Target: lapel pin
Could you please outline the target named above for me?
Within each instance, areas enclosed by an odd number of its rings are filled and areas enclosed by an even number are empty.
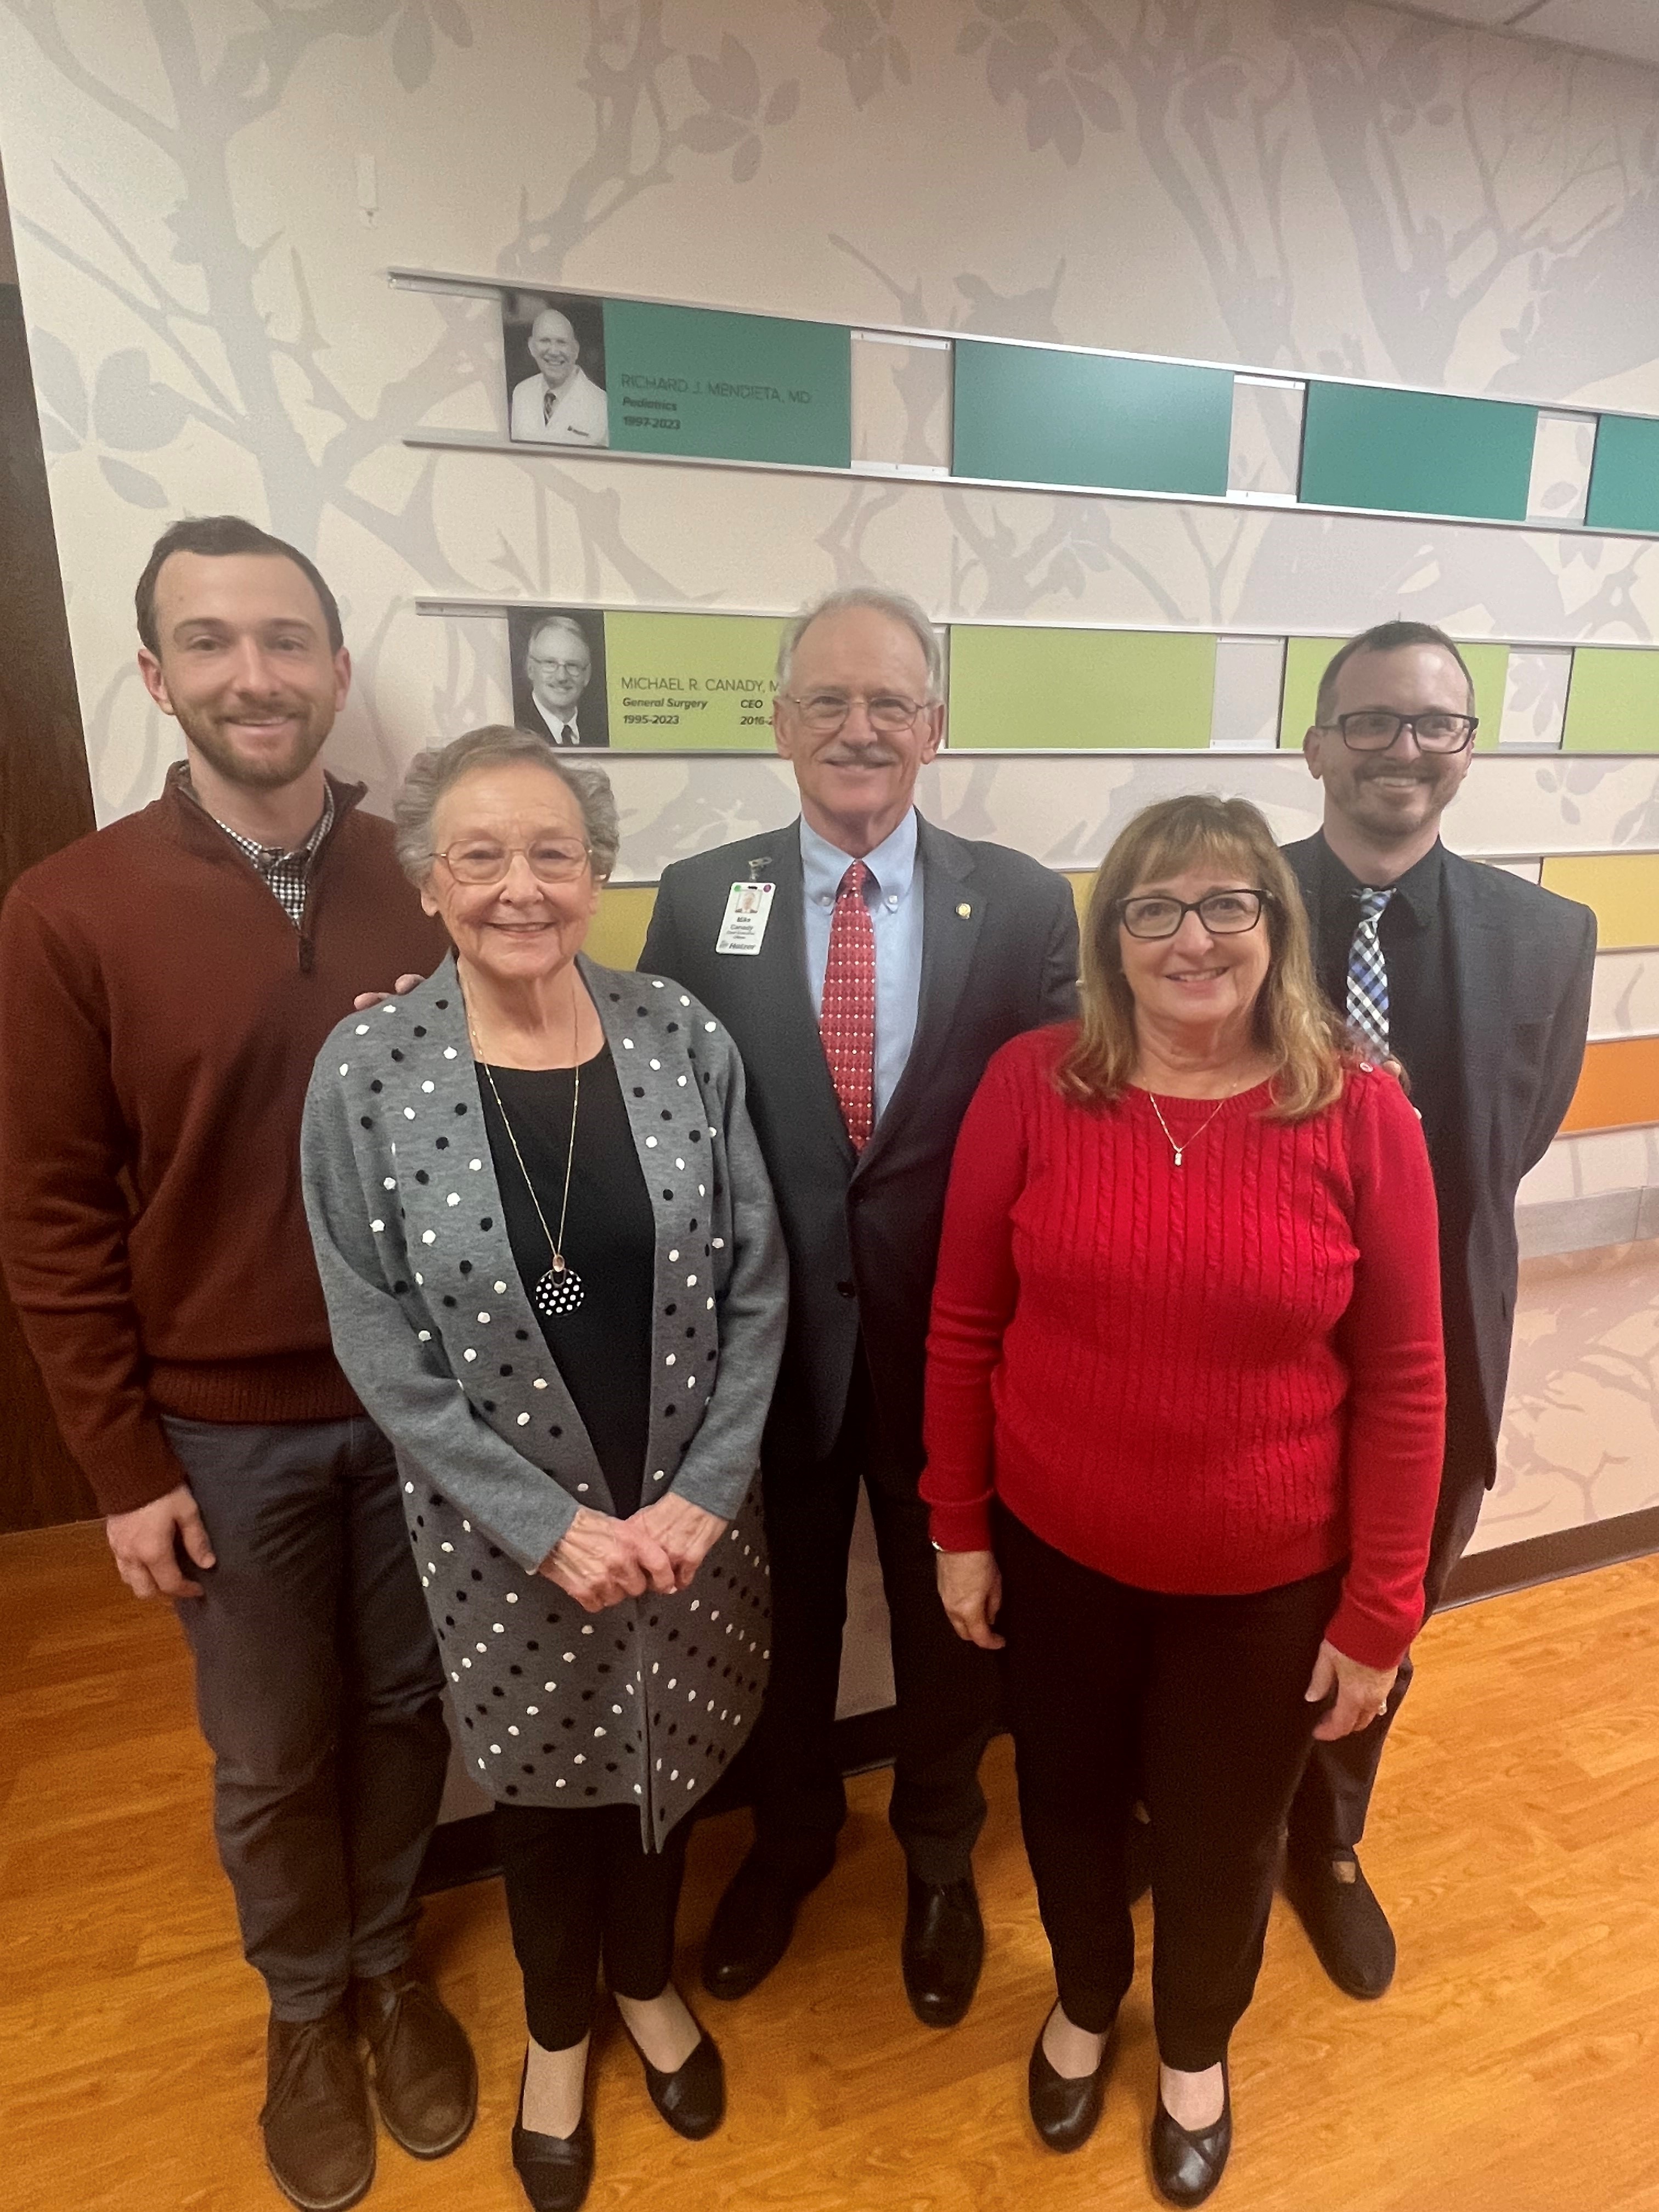
[[[964,902],[957,904],[956,911],[959,918],[967,919],[971,917],[972,908],[970,903]]]

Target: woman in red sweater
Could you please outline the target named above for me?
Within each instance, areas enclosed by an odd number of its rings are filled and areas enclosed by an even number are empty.
[[[1124,1867],[1126,1820],[1137,1790],[1152,1810],[1157,1936],[1152,1985],[1162,2070],[1152,2144],[1154,2178],[1174,2203],[1199,2203],[1219,2181],[1232,2138],[1225,2052],[1259,1971],[1283,1821],[1312,1736],[1335,1737],[1372,1722],[1415,1630],[1439,1476],[1444,1394],[1434,1191],[1421,1127],[1395,1078],[1348,1051],[1317,990],[1297,890],[1261,813],[1246,803],[1194,795],[1154,805],[1131,822],[1100,867],[1084,930],[1081,1022],[1018,1037],[994,1056],[963,1125],[950,1185],[931,1325],[925,1479],[944,1603],[959,1635],[1006,1652],[1024,1830],[1059,1992],[1030,2057],[1032,2118],[1053,2148],[1077,2148],[1097,2121],[1115,2018],[1134,1966]]]

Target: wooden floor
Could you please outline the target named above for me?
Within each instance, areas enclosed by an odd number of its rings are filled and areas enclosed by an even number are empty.
[[[1218,2204],[1245,2212],[1620,2212],[1659,2203],[1659,1565],[1654,1559],[1464,1609],[1431,1625],[1365,1859],[1401,1936],[1401,1974],[1382,2002],[1360,2007],[1329,1988],[1287,1911],[1276,1911],[1258,1998],[1233,2044],[1237,2148]],[[0,2207],[27,2212],[274,2212],[253,2118],[262,2095],[262,1990],[238,1954],[230,1899],[210,1843],[207,1774],[176,1624],[118,1586],[95,1527],[0,1539],[0,1613],[8,1656],[0,1697]],[[809,1902],[791,1955],[762,1990],[736,2008],[702,2003],[729,2066],[731,2119],[710,2144],[682,2143],[649,2111],[635,2061],[612,2026],[597,2056],[592,2100],[599,2150],[592,2207],[930,2212],[1107,2212],[1153,2203],[1143,2156],[1155,2079],[1144,1954],[1102,2127],[1083,2153],[1061,2160],[1042,2149],[1024,2113],[1025,2057],[1052,1991],[1014,1815],[1008,1746],[987,1761],[993,1812],[977,1860],[989,1940],[981,1995],[961,2028],[930,2033],[908,2014],[896,1969],[902,1873],[883,1817],[886,1777],[860,1778],[836,1874]],[[451,2159],[422,2167],[384,2139],[372,2206],[514,2212],[523,2204],[507,2154],[523,2025],[501,1897],[493,1883],[434,1899],[425,1918],[424,1955],[477,2042],[483,2083],[478,2127]],[[683,1918],[687,1983],[715,1893],[744,1845],[743,1815],[698,1832]]]

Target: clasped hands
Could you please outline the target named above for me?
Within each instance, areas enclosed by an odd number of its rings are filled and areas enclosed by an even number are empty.
[[[727,1526],[726,1522],[685,1499],[669,1494],[622,1520],[580,1507],[567,1532],[537,1571],[568,1593],[586,1610],[593,1613],[649,1589],[665,1595],[689,1588],[706,1555]]]
[[[1382,1714],[1398,1669],[1376,1669],[1352,1659],[1327,1641],[1322,1640],[1304,1697],[1309,1704],[1333,1699],[1312,1732],[1317,1741],[1333,1741],[1364,1729]],[[936,1554],[939,1593],[957,1635],[986,1650],[1002,1649],[1006,1641],[994,1629],[1002,1599],[1001,1577],[994,1553],[985,1550]]]

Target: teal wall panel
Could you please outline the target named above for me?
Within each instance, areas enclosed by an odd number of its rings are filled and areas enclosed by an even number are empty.
[[[1232,406],[1231,371],[1129,360],[1107,356],[958,339],[955,348],[953,473],[964,477],[1224,496],[1227,486]]]
[[[1598,423],[1585,520],[1587,527],[1659,532],[1659,420],[1604,414]]]
[[[1303,502],[1401,513],[1522,521],[1527,512],[1537,409],[1516,404],[1378,387],[1352,386],[1313,381],[1307,389],[1300,497]]]
[[[604,308],[606,383],[610,405],[611,447],[618,450],[845,468],[850,466],[850,331],[826,324],[632,301],[606,301]]]

